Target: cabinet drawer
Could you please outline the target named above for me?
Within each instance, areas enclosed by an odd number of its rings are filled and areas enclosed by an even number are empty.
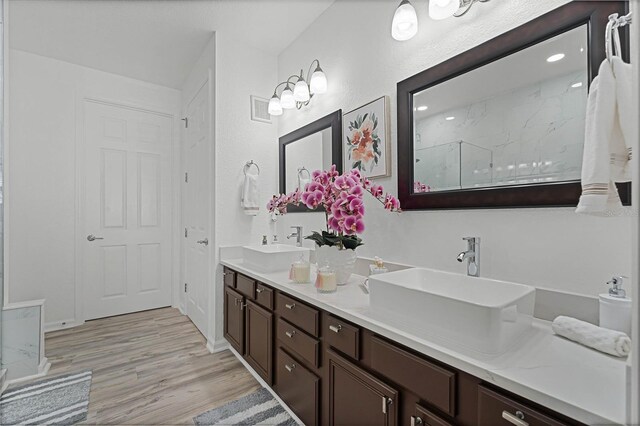
[[[230,287],[235,288],[236,279],[236,275],[235,271],[225,267],[223,270],[223,277],[224,285]]]
[[[542,413],[526,406],[494,391],[482,386],[478,386],[478,425],[495,426],[525,425],[534,426],[560,426],[568,424],[553,419]]]
[[[319,338],[319,311],[303,303],[293,299],[287,296],[282,293],[278,293],[276,299],[276,310],[278,314],[294,325],[314,336]]]
[[[258,283],[256,287],[256,299],[257,303],[266,308],[273,311],[273,289],[270,288],[260,283]]]
[[[306,425],[311,426],[318,425],[319,416],[320,379],[308,370],[302,366],[292,357],[280,348],[278,351],[278,355],[277,378],[278,376],[277,393],[282,399]]]
[[[415,415],[411,417],[411,426],[453,426],[453,424],[443,419],[422,406],[416,403],[415,408]]]
[[[453,417],[456,413],[455,409],[456,373],[448,370],[414,355],[410,353],[376,337],[372,337],[371,366],[374,370],[415,393],[418,397],[431,404]]]
[[[308,335],[296,327],[281,319],[279,319],[277,325],[277,337],[287,348],[292,350],[305,360],[315,367],[319,367],[319,355],[320,345],[319,341]]]
[[[323,327],[322,335],[324,340],[333,347],[343,353],[357,360],[359,359],[360,351],[360,329],[343,321],[340,319],[331,315],[327,315]]]
[[[236,279],[236,290],[250,299],[255,300],[256,281],[250,278],[240,274],[237,274]]]

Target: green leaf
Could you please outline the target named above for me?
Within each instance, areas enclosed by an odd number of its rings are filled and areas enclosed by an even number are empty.
[[[306,236],[305,239],[311,240],[315,242],[318,246],[322,246],[325,245],[324,239],[323,239],[322,235],[315,231],[314,232],[313,230],[312,235]]]
[[[351,249],[355,250],[359,246],[363,245],[362,239],[354,235],[350,236],[342,236],[342,244],[345,249]]]

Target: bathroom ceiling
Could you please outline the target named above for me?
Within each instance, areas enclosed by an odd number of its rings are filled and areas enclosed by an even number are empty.
[[[286,47],[335,1],[333,0],[132,0],[12,0],[9,4],[9,47],[174,88],[181,88],[184,80],[211,37],[214,30],[268,53],[277,54]]]

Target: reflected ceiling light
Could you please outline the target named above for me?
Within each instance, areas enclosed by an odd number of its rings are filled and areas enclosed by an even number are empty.
[[[393,17],[392,24],[392,36],[395,40],[404,41],[411,39],[417,33],[418,25],[417,15],[414,8],[408,0],[402,0],[396,10]]]
[[[282,115],[284,109],[291,109],[295,108],[300,109],[304,106],[308,105],[312,97],[316,94],[322,94],[327,92],[327,78],[320,66],[320,62],[316,59],[312,62],[307,75],[307,80],[303,77],[303,70],[301,70],[299,75],[292,75],[287,80],[276,85],[273,95],[269,102],[268,110],[269,114],[275,116]],[[278,89],[283,86],[285,87],[278,96]],[[311,81],[308,85],[307,81]],[[313,74],[310,73],[313,69]]]
[[[450,121],[455,119],[455,117],[453,116],[449,116],[445,118],[445,120]]]
[[[436,20],[440,20],[448,18],[452,16],[457,12],[461,5],[461,0],[429,0],[429,14],[430,18]]]
[[[572,88],[577,88],[582,87],[583,83],[581,82],[576,82],[571,85]]]
[[[421,105],[416,108],[417,111],[424,111],[428,109],[428,106],[424,105]]]
[[[562,60],[565,56],[565,54],[563,53],[557,53],[559,54],[555,54],[548,57],[546,61],[550,63],[556,62]]]

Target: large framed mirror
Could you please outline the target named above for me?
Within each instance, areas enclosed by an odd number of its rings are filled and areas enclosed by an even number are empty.
[[[304,189],[304,186],[311,180],[311,173],[315,170],[325,170],[335,164],[339,172],[342,172],[342,111],[338,110],[288,134],[283,136],[279,140],[279,188],[281,193],[291,193],[297,188]],[[312,212],[305,206],[288,206],[288,212]]]
[[[587,93],[589,85],[605,56],[605,29],[610,13],[626,13],[627,3],[615,1],[572,2],[446,61],[398,83],[398,190],[403,209],[474,208],[575,206],[579,199]],[[618,186],[623,203],[630,203],[630,184]],[[621,28],[624,55],[628,56],[627,29]]]

